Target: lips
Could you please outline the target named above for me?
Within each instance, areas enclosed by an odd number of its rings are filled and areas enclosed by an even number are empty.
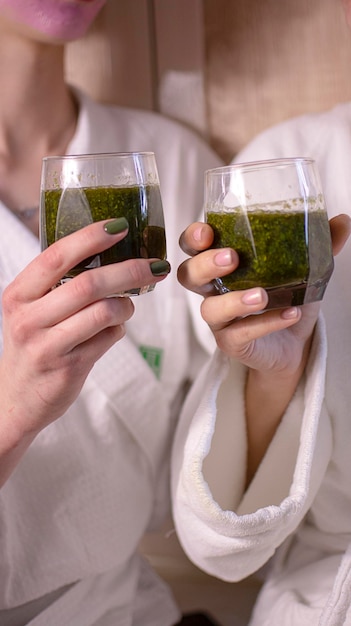
[[[68,42],[81,37],[85,34],[99,12],[107,1],[104,0],[29,0],[0,0],[1,12],[8,6],[12,21],[28,26],[34,31],[43,34],[52,41]]]

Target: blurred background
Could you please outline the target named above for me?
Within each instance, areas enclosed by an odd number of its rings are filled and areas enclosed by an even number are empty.
[[[71,82],[86,89],[92,96],[102,101],[156,110],[185,122],[205,136],[225,160],[229,160],[257,132],[281,120],[304,112],[322,110],[351,97],[351,37],[343,13],[341,0],[177,0],[108,0],[107,5],[87,37],[69,46],[67,56],[67,74]]]
[[[67,52],[67,76],[70,82],[82,88],[99,101],[158,111],[187,125],[205,138],[227,163],[253,136],[263,129],[284,119],[307,112],[324,110],[339,102],[351,99],[351,35],[345,21],[340,0],[199,0],[109,0],[93,28],[84,39],[69,45]],[[172,585],[174,592],[184,611],[207,610],[224,626],[246,626],[260,583],[259,575],[234,585],[216,580],[197,570],[182,553],[173,530],[172,520],[168,520],[161,533],[146,538],[141,548],[163,577]]]

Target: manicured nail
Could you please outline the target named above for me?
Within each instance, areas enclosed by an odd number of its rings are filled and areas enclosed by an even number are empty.
[[[200,242],[202,238],[202,233],[203,229],[202,226],[199,226],[193,233],[193,237],[195,241]]]
[[[153,275],[156,276],[160,276],[169,274],[171,267],[168,261],[164,260],[160,260],[158,261],[152,262],[150,265],[150,269]]]
[[[227,249],[224,249],[220,251],[215,255],[214,260],[215,264],[220,267],[225,267],[231,265],[233,262],[233,258],[232,251]]]
[[[262,291],[259,289],[253,289],[243,294],[242,299],[243,304],[252,305],[260,304],[262,301]]]
[[[127,220],[125,217],[121,217],[105,223],[104,228],[105,232],[109,234],[117,234],[127,229],[129,225]]]
[[[287,309],[285,309],[281,312],[281,316],[283,319],[290,320],[297,318],[298,314],[298,308],[296,307],[291,307]]]

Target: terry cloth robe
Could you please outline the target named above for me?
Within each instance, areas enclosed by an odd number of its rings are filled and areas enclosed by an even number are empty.
[[[207,353],[194,338],[185,292],[176,281],[176,270],[182,256],[177,242],[181,231],[197,217],[202,207],[204,169],[221,164],[219,160],[203,142],[186,129],[156,114],[97,104],[76,91],[80,106],[78,127],[68,150],[71,154],[120,151],[155,151],[165,212],[168,255],[174,271],[153,292],[134,299],[136,313],[126,326],[127,335],[105,354],[94,367],[80,395],[64,416],[41,432],[0,492],[0,624],[40,626],[111,626],[170,626],[179,620],[179,611],[168,588],[136,552],[144,531],[159,527],[169,510],[169,465],[171,440],[184,392]],[[39,251],[39,242],[5,206],[0,205],[0,292]]]
[[[351,626],[351,479],[351,300],[351,240],[335,260],[335,269],[323,301],[306,372],[246,493],[244,487],[246,455],[245,412],[243,397],[246,369],[218,352],[207,366],[188,399],[179,424],[173,452],[172,489],[176,527],[183,546],[191,559],[207,572],[227,581],[237,581],[263,568],[266,580],[253,613],[250,626]],[[345,103],[325,113],[301,116],[264,132],[236,157],[236,163],[284,157],[313,157],[318,163],[329,216],[351,212],[351,103]],[[212,384],[204,386],[209,377]]]

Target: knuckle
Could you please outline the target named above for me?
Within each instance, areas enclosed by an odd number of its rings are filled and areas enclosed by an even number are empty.
[[[94,272],[90,270],[83,272],[74,278],[71,282],[72,288],[75,292],[75,296],[81,301],[82,300],[88,302],[93,300],[95,296],[96,292],[96,276]]]
[[[84,377],[89,369],[89,366],[86,359],[84,351],[77,349],[69,352],[67,361],[65,367],[62,368],[61,372],[61,376],[63,384],[68,386],[72,384],[72,373],[76,379]]]
[[[16,306],[18,302],[15,297],[14,299],[7,293],[3,299],[3,314],[4,318],[7,318],[7,325],[14,343],[18,345],[27,343],[29,339],[33,342],[34,338],[33,333],[33,325],[30,316],[23,314],[23,309],[19,310]]]
[[[130,278],[131,283],[131,287],[136,287],[143,286],[150,279],[146,276],[145,269],[145,264],[135,259],[128,261],[128,271]]]
[[[119,324],[114,326],[107,329],[109,333],[110,341],[110,343],[114,343],[118,341],[124,337],[126,333],[126,330],[124,324]]]
[[[220,333],[216,333],[215,337],[217,346],[220,350],[225,351],[227,348],[227,341],[225,341],[224,333],[222,332],[218,332]]]
[[[123,338],[126,334],[126,330],[124,325],[123,324],[121,325],[117,325],[119,326],[115,327],[116,332],[115,333],[116,340],[119,340]]]
[[[48,270],[55,273],[60,273],[60,272],[64,273],[65,269],[65,262],[66,258],[60,246],[53,244],[46,249],[43,254],[45,257],[45,263],[46,273]]]
[[[129,298],[122,298],[108,297],[110,298],[105,298],[96,303],[96,305],[93,310],[94,320],[95,325],[99,328],[104,328],[121,325],[133,315],[134,310],[134,306]]]
[[[10,315],[18,310],[19,298],[17,292],[16,285],[16,281],[15,281],[6,287],[3,293],[2,298],[2,306],[4,314]]]
[[[28,340],[31,336],[31,329],[27,323],[26,318],[21,316],[18,316],[11,320],[11,335],[14,340],[14,344],[20,345],[24,345]]]
[[[200,305],[201,313],[203,318],[208,324],[212,325],[216,325],[222,323],[226,318],[226,304],[222,301],[226,299],[221,296],[216,295],[214,296],[210,296],[204,299]],[[218,299],[221,298],[221,301]]]
[[[124,321],[126,321],[132,317],[134,313],[135,308],[130,298],[126,297],[124,297],[122,303],[121,302],[121,298],[119,298],[119,303],[123,305],[124,311]]]
[[[12,336],[14,337],[17,344],[25,344],[28,340],[31,335],[31,327],[27,324],[25,318],[16,318],[12,323]]]
[[[98,328],[104,328],[109,326],[113,324],[115,320],[115,309],[113,303],[109,302],[110,298],[99,301],[93,309],[94,325]]]
[[[102,329],[109,326],[112,322],[113,316],[111,308],[106,301],[101,300],[93,307],[92,311],[93,323],[93,327],[98,329]]]

